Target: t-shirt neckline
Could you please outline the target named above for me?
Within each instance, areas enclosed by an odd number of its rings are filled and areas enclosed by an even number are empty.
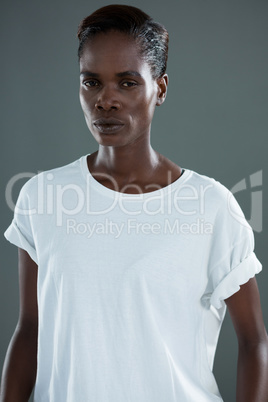
[[[89,153],[80,158],[81,169],[84,177],[88,182],[90,180],[91,185],[94,185],[94,188],[99,191],[104,195],[109,197],[113,197],[124,198],[130,200],[142,200],[149,197],[160,196],[165,195],[179,188],[190,178],[192,174],[192,170],[182,167],[181,167],[184,171],[180,177],[170,184],[162,188],[154,190],[149,192],[132,194],[128,193],[123,193],[109,188],[103,185],[96,180],[92,175],[88,168],[87,161],[87,156],[91,154]]]

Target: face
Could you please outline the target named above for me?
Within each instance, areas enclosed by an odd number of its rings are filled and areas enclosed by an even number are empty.
[[[106,34],[99,34],[94,38],[88,40],[84,46],[83,53],[80,60],[80,101],[88,127],[97,142],[102,145],[124,146],[150,135],[150,127],[156,105],[162,104],[165,98],[167,85],[167,75],[158,80],[153,80],[148,63],[142,60],[136,42],[123,33],[113,31]]]

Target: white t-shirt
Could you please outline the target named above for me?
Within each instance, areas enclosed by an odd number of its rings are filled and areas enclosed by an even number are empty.
[[[262,270],[262,265],[255,255],[253,231],[232,193],[223,185],[214,179],[187,169],[180,178],[162,189],[153,189],[149,193],[129,194],[112,190],[98,182],[88,171],[86,154],[79,159],[65,166],[38,173],[23,185],[17,201],[13,221],[3,235],[12,243],[26,250],[38,266],[38,307],[39,311],[38,364],[34,401],[39,402],[201,402],[223,401],[212,371],[215,352],[226,309],[224,300],[239,290],[240,286]]]

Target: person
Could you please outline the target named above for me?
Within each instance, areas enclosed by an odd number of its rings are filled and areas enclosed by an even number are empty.
[[[7,352],[2,375],[1,401],[27,401],[33,389],[35,402],[131,402],[205,402],[222,400],[212,369],[220,329],[228,306],[239,343],[237,382],[237,402],[267,402],[268,345],[255,275],[261,271],[262,265],[255,254],[253,232],[233,194],[222,184],[213,178],[179,166],[152,148],[150,141],[151,124],[156,106],[162,105],[167,95],[168,77],[166,70],[169,39],[167,29],[138,8],[124,5],[109,5],[96,10],[79,24],[80,99],[86,122],[98,145],[98,150],[87,154],[66,165],[39,173],[24,183],[18,198],[12,222],[4,234],[19,249],[20,313],[18,323]]]

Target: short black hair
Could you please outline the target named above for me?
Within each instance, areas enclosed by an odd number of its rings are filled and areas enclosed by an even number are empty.
[[[168,51],[169,35],[165,27],[161,24],[155,21],[147,14],[138,8],[132,6],[112,4],[98,9],[80,22],[78,29],[77,36],[79,40],[78,59],[81,58],[86,41],[91,38],[100,33],[106,33],[113,30],[125,33],[137,41],[140,49],[140,53],[143,59],[149,64],[153,79],[160,78],[166,71],[168,55]]]

